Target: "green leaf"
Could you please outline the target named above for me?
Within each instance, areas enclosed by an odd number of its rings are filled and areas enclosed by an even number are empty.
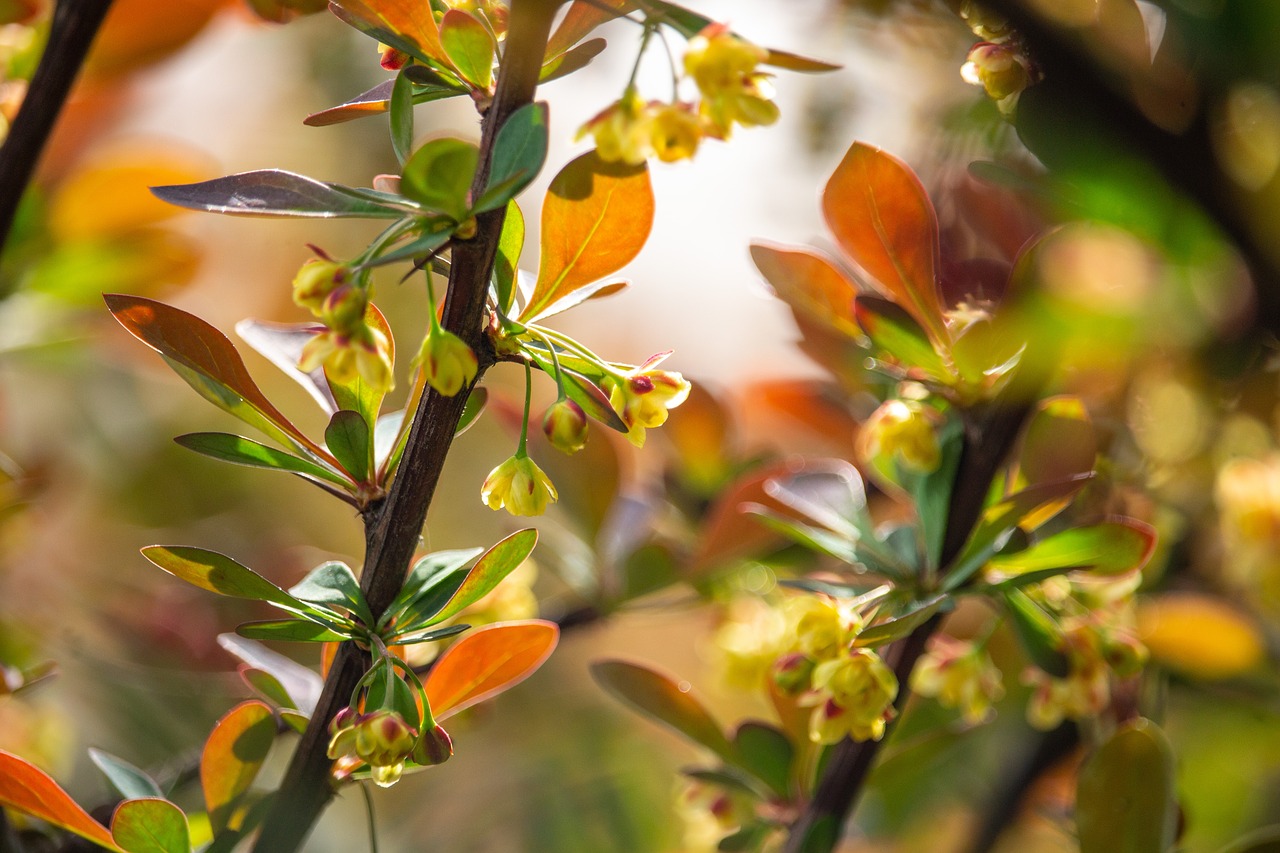
[[[399,163],[403,166],[411,155],[414,136],[414,119],[412,95],[412,83],[402,69],[394,80],[389,101],[390,121],[390,131],[392,146]]]
[[[464,79],[480,89],[488,90],[493,80],[492,74],[496,48],[492,36],[484,25],[466,12],[451,7],[440,20],[439,35],[442,46],[453,66]]]
[[[1043,539],[1020,551],[994,555],[988,563],[991,567],[1008,575],[1052,569],[1091,569],[1099,574],[1110,576],[1124,574],[1141,569],[1149,559],[1156,543],[1156,532],[1151,526],[1133,519],[1120,519],[1080,528],[1065,530]]]
[[[478,163],[478,150],[474,144],[451,138],[442,138],[427,142],[417,150],[406,164],[402,176],[401,189],[404,194],[431,209],[439,211],[458,221],[465,219],[468,212],[468,196]]]
[[[737,757],[735,749],[728,741],[720,727],[701,704],[691,695],[689,682],[678,682],[647,667],[619,660],[608,660],[592,663],[591,672],[597,683],[613,695],[643,714],[668,726],[692,740],[710,749],[725,760],[733,764]]]
[[[474,206],[474,211],[478,213],[504,205],[526,188],[542,169],[547,155],[549,122],[547,104],[541,102],[526,104],[511,115],[498,132],[495,140],[492,165],[486,189]],[[492,194],[500,186],[504,189],[501,193]]]
[[[770,824],[757,821],[751,821],[746,823],[734,832],[721,839],[715,850],[725,853],[750,853],[760,850],[763,843],[776,828]]]
[[[129,853],[190,853],[191,847],[188,824],[185,814],[174,804],[159,798],[131,799],[117,807],[112,818],[111,829],[114,842]]]
[[[472,626],[465,624],[458,624],[424,631],[393,635],[392,641],[397,645],[410,645],[436,641],[452,637],[469,630]]]
[[[242,665],[239,669],[239,673],[243,681],[256,693],[272,705],[278,708],[296,708],[295,703],[282,683],[273,675],[263,670],[257,669]]]
[[[421,219],[423,229],[419,236],[406,242],[400,243],[383,252],[365,265],[375,267],[410,259],[433,255],[449,242],[453,237],[456,223],[453,219],[446,217],[432,219]]]
[[[240,436],[222,433],[193,433],[176,437],[174,441],[185,448],[209,457],[234,464],[257,468],[283,471],[336,485],[349,490],[354,484],[344,476],[319,464]]]
[[[544,309],[574,290],[614,274],[634,258],[643,246],[652,227],[654,200],[647,167],[605,162],[593,151],[577,158],[562,169],[551,182],[542,209],[539,271],[534,290],[520,316],[521,321],[536,320]]]
[[[923,473],[899,464],[900,481],[913,500],[919,521],[927,558],[931,567],[938,568],[947,524],[952,490],[963,447],[963,429],[957,418],[951,418],[937,431],[940,448],[940,464],[934,471]]]
[[[1062,650],[1062,631],[1052,617],[1024,592],[1018,589],[1003,590],[1003,597],[1011,624],[1021,644],[1033,663],[1050,675],[1061,678],[1067,676],[1070,671],[1068,659]]]
[[[792,767],[795,757],[795,749],[788,737],[779,729],[766,723],[755,721],[749,721],[741,724],[734,733],[733,744],[738,756],[737,764],[764,783],[780,797],[785,798],[789,796]]]
[[[329,450],[357,483],[365,483],[369,481],[373,452],[372,443],[368,425],[360,413],[348,410],[340,410],[333,415],[325,431],[325,441]]]
[[[260,575],[229,557],[213,551],[187,546],[157,546],[141,548],[142,555],[163,570],[195,586],[226,596],[268,602],[288,610],[305,612],[309,609],[304,603],[267,580]]]
[[[800,853],[832,853],[839,839],[840,829],[837,820],[830,816],[823,816],[808,828],[800,847]]]
[[[544,64],[540,73],[539,82],[544,83],[569,75],[585,67],[604,50],[607,44],[604,38],[595,38],[578,45],[547,60]]]
[[[855,303],[854,312],[858,324],[877,350],[881,351],[910,371],[919,370],[932,377],[943,378],[950,374],[924,331],[908,312],[889,300],[869,295],[860,295]]]
[[[327,218],[345,217],[398,219],[417,210],[411,205],[381,203],[352,188],[325,182],[285,171],[272,169],[247,172],[191,184],[153,187],[151,192],[162,200],[184,208],[233,215]]]
[[[881,646],[907,636],[930,619],[950,603],[947,595],[939,595],[924,601],[914,603],[913,609],[899,616],[878,623],[860,632],[853,643],[857,647],[872,647]]]
[[[236,629],[238,634],[246,638],[260,640],[273,640],[307,642],[338,642],[350,639],[349,636],[336,632],[325,626],[309,620],[299,619],[287,619],[241,623]]]
[[[91,760],[103,774],[114,789],[125,799],[163,798],[163,793],[155,781],[144,771],[125,760],[99,749],[89,748],[88,753]]]
[[[449,596],[441,601],[439,606],[443,607],[465,578],[464,567],[484,551],[480,548],[474,548],[430,553],[421,558],[413,565],[401,589],[388,607],[378,626],[383,627],[393,618],[398,617],[413,605],[417,604],[425,596],[434,596],[452,578],[456,577],[458,584],[450,589]]]
[[[482,386],[473,386],[467,400],[455,431],[455,437],[464,433],[476,420],[483,412],[487,406],[488,400],[488,390]]]
[[[605,426],[625,434],[629,431],[626,424],[612,407],[607,396],[595,383],[572,370],[562,369],[561,375],[564,382],[564,389],[567,396],[581,407],[589,417]],[[554,368],[548,361],[545,365],[540,357],[534,357],[551,376]]]
[[[289,594],[302,601],[320,605],[344,607],[368,626],[374,625],[374,621],[358,581],[350,567],[340,561],[329,561],[318,566],[310,572],[296,585],[289,590]]]
[[[276,725],[269,706],[255,700],[249,700],[236,706],[216,724],[203,749],[200,766],[200,777],[211,826],[216,834],[225,829],[239,799],[249,788],[258,773],[276,735]]]
[[[491,547],[476,563],[455,595],[443,609],[430,618],[433,623],[443,621],[457,614],[490,592],[525,560],[533,550],[538,538],[538,530],[527,528],[509,535]]]
[[[1076,821],[1081,853],[1166,853],[1174,845],[1178,811],[1175,792],[1175,768],[1172,750],[1163,732],[1149,720],[1139,719],[1124,724],[1086,760],[1079,773],[1076,807]]]
[[[493,271],[494,286],[497,305],[504,315],[511,312],[515,296],[519,261],[525,238],[525,222],[522,212],[513,199],[508,205],[499,241],[497,255]]]

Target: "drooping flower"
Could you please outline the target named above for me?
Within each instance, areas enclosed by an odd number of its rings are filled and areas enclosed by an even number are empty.
[[[621,98],[589,120],[579,129],[576,138],[582,138],[589,133],[594,139],[598,156],[605,161],[639,165],[645,162],[653,152],[652,135],[652,116],[635,91],[630,88]]]
[[[292,300],[299,306],[310,310],[317,316],[321,316],[322,309],[326,301],[333,292],[347,283],[349,272],[345,266],[327,258],[316,257],[306,261],[299,270],[292,283]]]
[[[482,485],[481,498],[492,510],[505,509],[514,516],[534,516],[543,514],[549,504],[559,499],[554,485],[542,470],[527,456],[516,454],[492,470]]]
[[[345,708],[336,715],[330,726],[331,738],[327,753],[330,759],[355,757],[369,766],[372,777],[379,786],[388,787],[396,782],[402,774],[405,761],[412,756],[418,743],[418,733],[398,712],[383,709],[360,715],[349,708]]]
[[[362,322],[350,331],[328,329],[304,344],[298,369],[308,372],[324,367],[334,381],[341,383],[353,382],[358,376],[374,388],[385,391],[394,386],[389,342],[382,332]]]
[[[722,24],[711,24],[690,41],[684,57],[684,69],[694,80],[703,97],[701,111],[721,138],[728,138],[735,123],[744,126],[769,125],[776,121],[779,114],[777,106],[772,101],[772,92],[767,73],[757,71],[757,66],[768,58],[768,51],[734,35]]]
[[[986,721],[991,715],[992,704],[1004,694],[1000,673],[984,649],[972,643],[938,635],[931,641],[929,650],[920,660],[912,673],[911,689],[922,696],[934,698],[944,707],[959,709],[966,723],[976,725]]]
[[[670,410],[685,401],[692,386],[678,373],[648,368],[662,360],[665,354],[650,359],[643,365],[620,377],[606,376],[600,385],[609,395],[611,406],[629,428],[628,438],[635,447],[642,447],[645,440],[645,429],[661,426],[667,419]]]
[[[478,360],[474,352],[460,337],[434,324],[423,342],[417,360],[423,372],[426,382],[444,396],[454,396],[472,383],[478,372]]]
[[[847,736],[857,740],[878,740],[884,735],[887,722],[894,717],[893,702],[898,692],[898,682],[893,672],[874,651],[859,648],[850,650],[836,658],[818,664],[812,675],[813,693],[801,703],[817,705],[810,719],[809,735],[813,742],[827,744],[835,743]]]
[[[575,402],[567,398],[558,401],[546,410],[541,428],[552,445],[566,454],[572,454],[583,448],[587,439],[588,429],[588,419],[582,408]]]
[[[655,155],[664,162],[674,162],[684,159],[691,159],[696,153],[704,133],[704,123],[692,105],[680,103],[650,105],[650,142]]]

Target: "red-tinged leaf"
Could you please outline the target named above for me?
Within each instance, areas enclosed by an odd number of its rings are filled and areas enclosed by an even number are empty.
[[[432,711],[438,720],[443,720],[516,685],[535,672],[550,655],[558,642],[559,627],[543,619],[503,623],[482,627],[458,641],[437,661],[426,681],[425,686]]]
[[[701,703],[691,695],[689,682],[676,680],[647,667],[619,660],[606,660],[591,664],[591,672],[598,684],[617,698],[649,717],[666,725],[731,762],[736,761],[736,752],[719,725]]]
[[[793,308],[819,324],[830,326],[850,337],[859,336],[859,330],[854,311],[856,287],[834,264],[811,250],[758,242],[751,244],[751,256],[757,267],[777,296]]]
[[[1083,401],[1075,396],[1060,396],[1041,401],[1027,425],[1019,459],[1019,473],[1029,485],[1059,481],[1091,472],[1094,468],[1098,447],[1097,437]]]
[[[862,143],[855,143],[832,175],[823,193],[823,215],[843,250],[926,329],[936,344],[949,341],[944,324],[936,276],[938,265],[938,224],[933,205],[918,178],[904,163],[881,150]]]
[[[269,707],[256,699],[239,704],[218,721],[204,746],[200,766],[200,776],[210,821],[216,834],[225,829],[238,799],[250,786],[260,770],[276,734],[276,725]]]
[[[1067,567],[1092,570],[1103,575],[1120,575],[1141,569],[1150,558],[1156,544],[1156,532],[1150,525],[1133,519],[1120,519],[1085,527],[1070,529],[1049,536],[1020,551],[1008,554],[998,554],[990,559],[990,566],[1003,573],[1015,574]]]
[[[381,42],[414,56],[429,65],[433,60],[448,68],[450,63],[440,41],[440,35],[430,3],[419,0],[331,0],[330,9],[340,19]]]
[[[631,11],[637,7],[635,0],[574,0],[569,6],[559,25],[549,39],[545,55],[547,62],[567,51],[597,27]]]
[[[541,223],[541,256],[537,284],[519,319],[534,320],[547,307],[576,289],[614,274],[637,255],[647,239],[653,222],[654,200],[647,167],[605,162],[593,150],[569,163],[552,181],[544,202]]]
[[[702,575],[746,554],[766,553],[770,547],[776,547],[785,541],[782,536],[763,525],[754,516],[743,512],[744,505],[758,504],[778,514],[786,514],[786,508],[766,493],[766,483],[771,480],[786,477],[795,471],[792,467],[784,463],[760,469],[738,480],[723,491],[709,509],[703,523],[689,571],[695,576]]]
[[[96,821],[67,794],[52,778],[27,761],[13,754],[0,750],[0,804],[67,830],[111,850],[120,851],[106,828]]]
[[[190,853],[191,847],[188,823],[185,814],[173,803],[157,798],[127,800],[118,806],[113,815],[111,827],[112,836],[118,845],[129,853]]]
[[[327,461],[332,461],[331,457],[303,434],[266,398],[249,374],[232,342],[217,329],[198,317],[163,303],[141,297],[119,294],[107,294],[104,298],[111,313],[133,336],[165,357],[170,363],[187,370],[174,369],[196,390],[211,402],[284,443],[301,445]]]
[[[316,127],[332,125],[387,112],[395,82],[394,77],[341,104],[308,115],[304,120],[304,125]],[[415,105],[457,96],[466,93],[466,88],[459,84],[421,86],[413,92],[412,101]],[[424,66],[411,66],[418,69]]]
[[[773,49],[768,49],[768,55],[763,64],[792,71],[807,73],[823,73],[841,69],[841,65],[814,59],[796,54],[791,52]]]
[[[785,420],[787,429],[799,428],[809,433],[817,434],[836,448],[843,449],[850,447],[860,425],[849,410],[847,395],[833,387],[832,383],[826,381],[785,379],[756,382],[748,387],[746,395],[750,411],[765,412]]]
[[[1176,800],[1174,756],[1166,736],[1153,722],[1137,719],[1123,725],[1089,757],[1080,770],[1077,789],[1076,820],[1081,853],[1166,853],[1175,840],[1178,808]]]
[[[455,615],[490,592],[528,557],[538,540],[538,530],[529,528],[511,534],[491,547],[475,564],[458,590],[443,609],[433,617],[430,624],[441,622]]]
[[[460,9],[449,9],[440,21],[439,34],[441,45],[456,69],[465,80],[483,89],[488,89],[492,82],[492,77],[495,48],[492,36],[480,21]]]

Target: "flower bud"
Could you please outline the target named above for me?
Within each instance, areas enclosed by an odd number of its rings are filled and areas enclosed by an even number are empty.
[[[331,260],[320,258],[312,258],[305,262],[296,274],[292,284],[292,296],[296,305],[308,309],[318,316],[326,300],[332,292],[346,282],[348,275],[346,267]]]
[[[772,679],[777,686],[784,694],[793,696],[808,689],[814,668],[814,662],[804,654],[796,652],[786,655],[775,661],[772,670]]]
[[[428,383],[442,395],[452,397],[471,384],[478,372],[478,359],[473,351],[461,338],[435,325],[423,342],[418,358],[418,362]]]
[[[445,763],[453,754],[453,746],[451,738],[444,728],[437,724],[431,729],[425,731],[414,750],[412,757],[415,762],[422,766],[434,766]]]
[[[859,438],[859,450],[863,458],[869,461],[881,456],[896,457],[906,466],[923,473],[936,470],[941,461],[938,441],[933,422],[935,415],[919,402],[894,399],[884,402],[863,425]]]
[[[969,83],[982,86],[990,97],[998,101],[1017,95],[1033,82],[1028,62],[1017,49],[1009,44],[997,44],[986,42],[973,46],[961,71],[962,77]]]
[[[395,72],[400,70],[411,61],[409,55],[395,48],[385,45],[379,45],[380,61],[380,65],[386,70]]]
[[[541,427],[552,445],[566,454],[572,454],[583,448],[587,439],[588,425],[586,414],[577,403],[569,399],[562,399],[547,409]]]

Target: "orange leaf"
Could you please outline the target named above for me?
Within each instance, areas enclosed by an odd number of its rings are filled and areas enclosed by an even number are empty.
[[[277,731],[270,707],[260,701],[250,700],[239,704],[218,721],[205,744],[201,758],[200,776],[210,821],[216,833],[226,827],[236,801],[250,786],[260,769]]]
[[[752,259],[777,296],[797,311],[822,325],[832,327],[851,337],[860,335],[854,312],[856,285],[827,259],[808,249],[787,247],[757,241],[751,245]]]
[[[565,52],[597,27],[636,8],[637,4],[634,0],[575,0],[569,6],[559,25],[549,39],[545,55],[547,61]]]
[[[448,650],[433,667],[425,684],[426,691],[433,713],[438,720],[442,720],[516,685],[537,670],[555,648],[559,637],[559,627],[552,622],[541,620],[502,623],[483,627],[465,636]]]
[[[156,2],[152,0],[115,0],[86,61],[86,75],[97,78],[104,78],[131,71],[160,60],[174,53],[199,34],[220,9],[231,4],[231,0],[183,0],[179,2]]]
[[[96,821],[83,809],[50,777],[38,768],[16,755],[0,750],[0,804],[60,827],[111,850],[123,852],[114,842],[107,828]]]
[[[1141,599],[1137,611],[1137,627],[1140,638],[1149,650],[1152,660],[1176,671],[1200,680],[1209,681],[1240,677],[1259,667],[1266,659],[1265,637],[1255,621],[1238,609],[1223,601],[1196,592],[1173,592]]]
[[[300,432],[263,394],[251,377],[231,341],[217,329],[200,318],[166,304],[141,297],[121,294],[107,294],[104,298],[111,313],[130,333],[174,364],[208,379],[220,387],[212,390],[198,379],[178,370],[179,374],[207,399],[275,437],[280,435],[305,447],[326,461],[333,461],[331,456]],[[239,400],[227,400],[226,391],[238,396]],[[240,404],[246,404],[253,412],[245,412]]]
[[[367,33],[371,29],[385,29],[409,42],[425,57],[439,62],[446,68],[453,67],[441,45],[438,26],[433,16],[431,4],[420,0],[335,0],[330,6],[341,19]]]
[[[519,319],[533,319],[554,302],[579,288],[615,273],[638,254],[650,233],[654,212],[654,200],[647,167],[605,162],[593,151],[572,160],[552,181],[545,198],[541,221],[541,256],[537,284]]]
[[[904,163],[881,150],[862,143],[855,143],[837,168],[825,188],[822,202],[824,217],[843,250],[926,329],[936,343],[945,344],[949,338],[943,322],[936,272],[938,265],[938,222],[932,203],[917,177]]]

